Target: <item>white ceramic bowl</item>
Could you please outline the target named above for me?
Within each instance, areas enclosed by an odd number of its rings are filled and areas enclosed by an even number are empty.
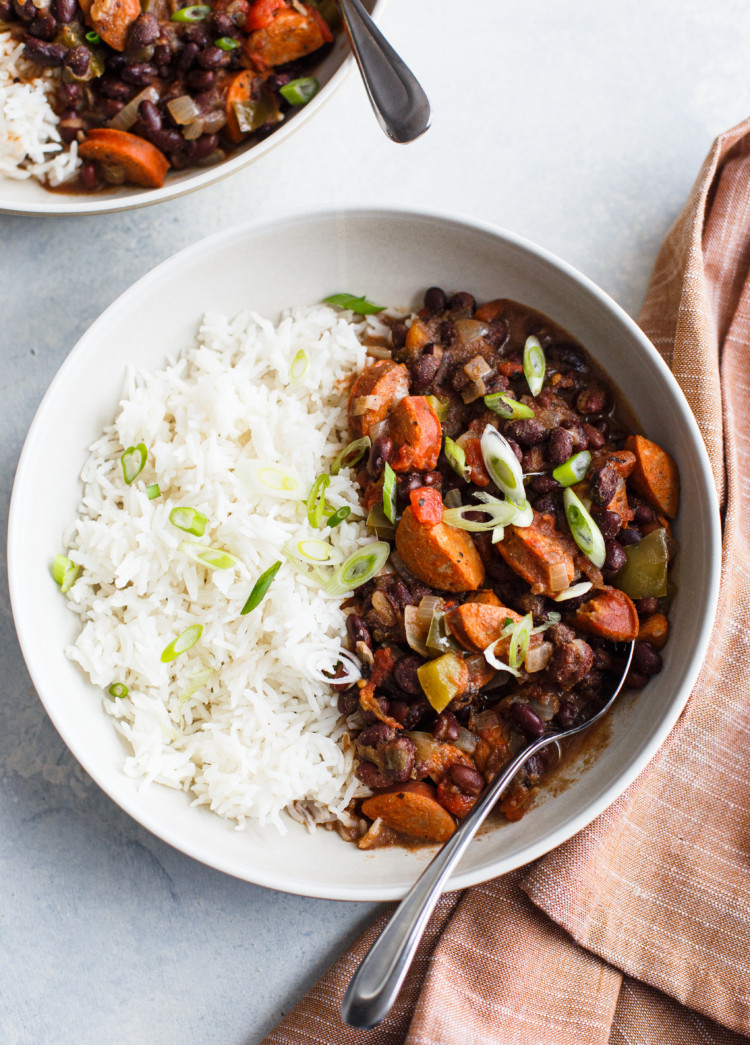
[[[187,795],[157,786],[142,790],[121,772],[124,750],[97,692],[62,652],[74,636],[76,622],[49,576],[48,563],[59,549],[63,528],[75,514],[79,495],[78,472],[86,450],[116,409],[126,363],[153,368],[192,340],[204,309],[232,314],[250,307],[274,318],[285,305],[314,303],[332,292],[346,290],[394,305],[416,305],[427,286],[470,290],[480,301],[506,295],[540,309],[588,346],[632,404],[645,431],[674,455],[681,471],[683,506],[675,532],[683,548],[676,595],[663,673],[652,680],[642,698],[624,695],[613,713],[610,743],[562,794],[539,802],[519,823],[499,825],[473,842],[450,886],[468,886],[527,863],[576,833],[615,800],[655,754],[681,711],[697,675],[707,643],[717,595],[720,559],[718,513],[707,459],[695,421],[679,389],[660,357],[628,316],[589,280],[545,251],[494,227],[437,215],[382,210],[308,213],[269,223],[255,223],[211,237],[166,261],[123,294],[90,328],[61,367],[35,417],[19,463],[11,506],[9,540],[10,587],[17,631],[34,684],[59,733],[86,770],[123,809],[164,840],[205,863],[249,881],[292,892],[341,899],[391,899],[403,894],[429,859],[430,851],[383,850],[365,854],[325,830],[312,835],[293,823],[287,836],[251,827],[241,833],[203,809],[189,808]]]
[[[274,134],[257,143],[241,145],[228,159],[213,166],[169,172],[162,188],[155,189],[131,185],[124,185],[93,194],[63,192],[62,188],[53,192],[46,190],[34,179],[19,181],[0,176],[0,212],[27,215],[52,215],[69,216],[108,213],[132,209],[175,198],[212,184],[254,162],[284,142],[329,100],[353,67],[353,60],[343,28],[336,36],[332,49],[325,59],[311,70],[321,84],[321,89],[309,103],[290,115]],[[364,6],[377,19],[381,14],[387,0],[363,0]]]

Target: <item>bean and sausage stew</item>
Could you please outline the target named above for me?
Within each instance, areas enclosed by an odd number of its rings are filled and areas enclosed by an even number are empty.
[[[310,100],[319,86],[307,67],[326,53],[333,38],[326,0],[211,0],[193,5],[175,0],[0,0],[0,25],[25,43],[24,56],[41,68],[59,70],[59,83],[54,100],[63,142],[78,142],[80,188],[93,191],[106,185],[128,182],[150,187],[161,187],[168,170],[208,165],[221,161],[238,143],[261,139],[276,129],[291,111]]]
[[[626,408],[581,345],[543,315],[510,300],[493,300],[478,307],[471,293],[446,294],[434,286],[425,293],[423,308],[407,322],[394,321],[377,360],[356,377],[347,406],[352,456],[361,455],[357,479],[369,525],[392,547],[392,570],[362,584],[346,602],[348,646],[363,664],[363,678],[339,692],[339,710],[347,716],[358,759],[357,776],[373,793],[359,802],[357,842],[362,849],[400,841],[443,842],[472,807],[485,784],[532,737],[588,719],[600,708],[622,671],[628,643],[637,639],[626,686],[640,690],[661,667],[671,589],[667,568],[677,549],[669,527],[678,510],[679,485],[676,465],[661,447],[628,427]],[[520,819],[550,768],[552,745],[530,759],[498,806],[508,820]]]

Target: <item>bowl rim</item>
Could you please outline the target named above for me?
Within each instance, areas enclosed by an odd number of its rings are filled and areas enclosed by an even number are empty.
[[[449,890],[476,885],[538,859],[585,828],[621,796],[658,752],[685,707],[700,671],[709,642],[718,600],[722,552],[719,506],[709,460],[698,425],[679,385],[659,353],[633,320],[607,293],[567,262],[524,237],[492,223],[446,211],[390,206],[313,207],[290,211],[286,215],[252,220],[207,236],[171,256],[143,275],[120,295],[87,328],[59,367],[40,403],[26,435],[16,470],[9,508],[7,550],[10,601],[19,643],[36,693],[66,746],[100,788],[133,819],[165,842],[202,863],[246,881],[280,891],[329,899],[365,901],[398,899],[406,892],[402,887],[386,885],[376,888],[340,884],[303,890],[300,883],[261,872],[248,875],[248,867],[239,860],[211,859],[205,848],[177,834],[137,804],[134,790],[132,801],[114,794],[96,767],[90,767],[88,755],[47,702],[38,685],[36,667],[27,654],[27,641],[16,612],[16,593],[22,580],[18,554],[14,554],[21,528],[22,499],[27,463],[36,453],[35,445],[48,404],[55,399],[57,390],[100,328],[123,311],[127,314],[130,301],[137,298],[149,284],[176,273],[209,250],[221,248],[276,227],[292,226],[314,221],[339,221],[350,217],[438,222],[455,229],[482,233],[498,238],[554,267],[583,288],[604,308],[615,316],[652,359],[672,393],[686,432],[690,435],[699,465],[699,478],[707,494],[710,569],[706,600],[707,611],[688,659],[682,663],[682,686],[660,723],[636,757],[619,773],[616,781],[578,813],[523,851],[523,859],[497,857],[488,874],[487,867],[455,872],[447,884]]]

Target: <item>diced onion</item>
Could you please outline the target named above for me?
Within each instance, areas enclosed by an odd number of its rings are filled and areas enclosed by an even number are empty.
[[[532,395],[537,397],[543,386],[546,369],[546,361],[543,349],[538,339],[532,335],[527,338],[523,354],[523,370]]]
[[[561,602],[576,598],[587,593],[592,587],[590,580],[573,585],[554,597],[554,601]]]
[[[454,741],[454,745],[467,754],[472,755],[476,748],[478,741],[476,735],[461,726],[458,738]]]
[[[204,125],[203,120],[199,118],[186,125],[182,133],[185,140],[190,141],[197,139],[204,133]]]
[[[576,543],[593,564],[599,568],[603,566],[607,554],[603,537],[599,528],[580,499],[570,487],[564,490],[563,499],[568,524],[572,535]]]
[[[436,614],[442,612],[444,605],[444,600],[438,596],[425,596],[421,600],[417,609],[419,621],[421,625],[428,629],[433,619]]]
[[[182,125],[189,124],[201,117],[201,111],[191,96],[187,95],[182,95],[167,102],[167,107],[171,115],[177,124]]]
[[[149,86],[140,92],[123,107],[106,125],[108,128],[123,131],[127,131],[134,125],[138,118],[138,108],[142,100],[148,100],[155,103],[159,100],[159,93],[155,87]]]
[[[312,652],[306,657],[305,667],[309,677],[317,681],[332,683],[336,685],[350,685],[362,678],[361,664],[358,658],[352,653],[342,647],[333,650],[324,648]],[[340,663],[345,669],[345,674],[334,678],[336,668]]]
[[[364,415],[367,411],[376,409],[380,406],[382,401],[380,397],[370,395],[356,398],[352,403],[351,408],[351,413],[353,417]]]
[[[560,561],[555,563],[550,563],[548,569],[549,585],[550,591],[560,591],[566,588],[569,583],[567,568],[565,564]]]
[[[445,507],[450,508],[456,508],[461,506],[462,502],[461,491],[457,488],[451,488],[445,495],[443,499]]]
[[[425,627],[419,617],[419,612],[417,607],[408,604],[403,611],[404,623],[406,639],[410,648],[424,657],[429,658],[430,654],[425,642],[429,629],[429,625]]]
[[[477,382],[487,374],[491,372],[491,368],[485,359],[480,354],[464,365],[464,370],[467,375],[473,382]]]
[[[465,345],[472,341],[485,336],[488,332],[489,328],[487,324],[481,321],[472,319],[459,319],[455,321],[456,331],[461,343]]]
[[[507,498],[519,506],[523,506],[526,500],[523,482],[523,472],[516,456],[507,440],[489,423],[485,428],[480,441],[480,447],[485,466],[491,478]]]
[[[528,648],[525,658],[524,665],[528,673],[534,673],[545,669],[551,658],[553,651],[552,643],[544,642],[537,646]]]

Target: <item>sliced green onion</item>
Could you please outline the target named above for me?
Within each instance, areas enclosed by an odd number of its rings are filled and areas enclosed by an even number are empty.
[[[501,417],[509,420],[533,418],[535,415],[533,409],[525,404],[513,399],[502,393],[495,393],[484,396],[484,405]]]
[[[432,395],[428,395],[426,398],[427,400],[433,408],[438,418],[441,423],[445,421],[448,415],[450,407],[450,399],[442,398]]]
[[[386,461],[384,468],[382,499],[383,509],[385,516],[391,523],[395,524],[397,515],[397,505],[396,501],[397,487],[396,474]]]
[[[140,443],[126,449],[121,457],[121,462],[125,483],[130,485],[140,473],[143,469],[146,463],[148,451],[144,443]]]
[[[512,667],[508,664],[499,660],[494,653],[494,649],[499,639],[492,641],[487,648],[483,650],[483,654],[488,664],[497,670],[501,670],[509,673],[517,677],[521,674],[518,668]]]
[[[576,598],[588,592],[592,588],[592,584],[589,580],[573,585],[554,597],[554,601],[561,602]]]
[[[336,457],[331,467],[331,475],[338,475],[341,469],[345,467],[351,467],[358,462],[371,447],[371,440],[369,436],[364,436],[353,441],[346,446]]]
[[[97,45],[101,43],[101,39],[100,35],[96,32],[92,30],[85,34],[85,40],[89,43],[93,45]]]
[[[211,13],[211,7],[207,5],[194,5],[185,7],[173,12],[170,16],[170,20],[177,22],[196,22],[204,20]]]
[[[498,504],[509,505],[513,508],[514,514],[509,522],[516,526],[523,528],[530,526],[533,521],[533,510],[527,500],[520,505],[517,505],[512,502],[505,501],[501,501],[484,491],[475,491],[474,495],[476,499],[480,501],[484,504]]]
[[[508,662],[510,666],[517,669],[521,667],[525,659],[529,644],[530,636],[533,626],[533,616],[529,612],[514,625],[509,647]]]
[[[446,435],[444,439],[444,453],[446,458],[453,469],[461,478],[468,481],[470,474],[470,470],[466,465],[466,457],[465,452],[462,447],[448,436]]]
[[[149,501],[160,497],[161,493],[160,488],[158,483],[147,485],[146,490]]]
[[[315,528],[319,528],[323,519],[325,507],[325,491],[330,483],[330,476],[326,473],[321,473],[315,480],[307,499],[306,506],[308,520],[311,526]]]
[[[526,500],[521,466],[508,441],[489,423],[485,428],[480,441],[480,447],[486,469],[498,488],[512,501],[519,506],[523,506]]]
[[[109,695],[115,698],[123,698],[127,696],[129,692],[129,689],[127,685],[117,682],[119,683],[114,683],[109,686],[108,691]]]
[[[223,51],[227,52],[236,49],[240,46],[240,41],[231,37],[224,36],[215,40],[214,45]]]
[[[376,535],[381,538],[392,538],[395,534],[395,524],[388,520],[383,510],[382,504],[375,504],[370,510],[366,521],[366,525],[375,531]]]
[[[512,523],[516,512],[515,506],[508,502],[496,502],[491,504],[469,505],[443,510],[442,521],[448,525],[471,532],[486,532],[491,531],[498,527],[503,527]],[[480,513],[489,517],[480,521],[465,518],[467,514]]]
[[[182,542],[178,548],[196,562],[212,569],[223,570],[228,569],[236,565],[238,561],[236,557],[224,550],[207,545],[203,545],[196,542]]]
[[[53,578],[60,587],[61,592],[65,593],[70,589],[81,573],[81,566],[75,563],[65,555],[59,554],[53,559],[52,574]]]
[[[387,542],[378,541],[366,545],[354,552],[336,571],[333,578],[326,586],[326,591],[332,595],[339,595],[362,585],[374,577],[385,564],[390,554],[390,546]]]
[[[297,382],[303,378],[309,366],[309,357],[307,353],[304,349],[299,349],[293,359],[290,368],[290,377],[292,381]]]
[[[546,369],[546,361],[543,349],[540,342],[535,336],[529,336],[526,341],[523,354],[523,370],[532,395],[537,397],[543,386]]]
[[[364,296],[359,297],[346,293],[338,293],[329,296],[324,299],[325,302],[335,305],[344,309],[349,309],[360,315],[376,314],[384,310],[385,307],[377,305],[371,302]]]
[[[495,544],[501,542],[504,538],[504,532],[505,528],[502,526],[497,526],[492,530],[491,539],[491,543]]]
[[[296,547],[297,554],[303,559],[315,565],[327,562],[331,559],[332,551],[330,544],[323,540],[313,539],[306,539],[297,542]]]
[[[331,530],[344,521],[351,513],[351,509],[349,505],[344,505],[328,517],[326,524]]]
[[[179,700],[181,706],[194,695],[203,685],[210,680],[214,673],[213,669],[206,669],[191,675],[191,681],[180,695]]]
[[[280,88],[280,93],[285,100],[293,105],[303,105],[310,101],[318,92],[319,88],[319,83],[315,77],[303,77],[291,81]]]
[[[278,465],[273,465],[256,460],[245,462],[240,462],[238,469],[246,468],[250,478],[255,486],[265,493],[270,493],[282,499],[297,499],[300,495],[300,483],[298,478],[290,472]]]
[[[570,487],[564,490],[563,499],[568,524],[572,535],[576,543],[593,564],[599,568],[604,564],[606,553],[604,540],[599,528],[580,499]]]
[[[162,663],[169,663],[188,650],[198,642],[203,632],[203,627],[199,624],[194,624],[187,628],[165,647],[161,654],[160,658]]]
[[[261,575],[256,582],[248,598],[241,611],[241,615],[245,615],[255,609],[263,599],[282,564],[282,561],[278,560]]]
[[[208,520],[206,516],[198,510],[188,507],[175,507],[170,513],[169,518],[171,523],[182,531],[189,533],[195,536],[203,536],[205,531]]]
[[[583,450],[573,455],[560,465],[555,468],[552,473],[553,477],[564,487],[570,486],[582,480],[585,476],[591,462],[591,453],[587,450]]]

